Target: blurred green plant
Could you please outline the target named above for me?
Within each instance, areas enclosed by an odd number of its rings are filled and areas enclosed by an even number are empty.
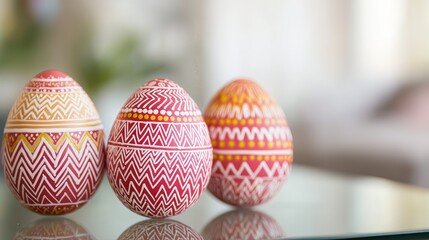
[[[29,7],[27,2],[23,0],[12,1],[13,6],[12,8],[11,19],[8,20],[10,26],[4,31],[0,44],[0,68],[26,67],[34,63],[36,57],[39,53],[39,47],[43,33],[43,28],[36,20],[35,22],[31,15]]]
[[[98,56],[91,47],[86,51],[80,51],[83,53],[78,64],[77,74],[82,81],[82,84],[86,91],[95,95],[103,86],[115,81],[134,81],[161,71],[165,68],[165,64],[161,62],[158,62],[144,55],[141,46],[141,39],[131,34],[121,37],[118,41],[116,41],[102,56]]]
[[[166,68],[166,64],[150,57],[144,54],[144,39],[131,32],[119,37],[105,52],[98,54],[95,52],[94,33],[90,23],[78,26],[79,31],[76,38],[71,41],[67,46],[62,47],[73,50],[71,55],[67,54],[71,59],[67,62],[71,65],[69,74],[76,78],[85,89],[89,95],[95,95],[107,85],[115,81],[132,81],[144,79]],[[0,69],[5,69],[19,71],[28,71],[35,72],[45,70],[47,61],[53,63],[53,66],[48,66],[48,68],[55,68],[55,58],[53,61],[46,58],[46,42],[52,41],[49,36],[57,33],[52,33],[52,29],[48,28],[49,24],[42,24],[34,19],[34,14],[32,14],[29,0],[18,0],[14,2],[10,22],[12,26],[0,39]],[[54,22],[59,19],[53,19]],[[60,13],[57,17],[61,17]]]

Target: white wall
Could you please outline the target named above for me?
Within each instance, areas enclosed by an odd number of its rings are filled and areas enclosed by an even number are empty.
[[[272,94],[284,108],[288,117],[293,118],[303,96],[310,92],[343,79],[344,75],[346,42],[345,16],[346,4],[342,1],[309,1],[293,0],[289,1],[279,0],[265,1],[261,0],[253,1],[238,0],[234,1],[224,0],[206,0],[204,20],[205,24],[204,33],[204,79],[206,83],[204,91],[203,107],[214,93],[227,82],[238,77],[248,77],[257,81]]]

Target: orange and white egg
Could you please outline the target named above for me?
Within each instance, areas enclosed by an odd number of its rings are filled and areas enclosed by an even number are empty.
[[[213,97],[204,114],[205,120],[208,126],[213,148],[213,156],[212,175],[208,187],[211,193],[222,201],[236,206],[249,207],[263,203],[272,198],[280,189],[286,180],[293,161],[292,135],[282,109],[272,96],[254,81],[240,79],[231,82],[224,87]]]

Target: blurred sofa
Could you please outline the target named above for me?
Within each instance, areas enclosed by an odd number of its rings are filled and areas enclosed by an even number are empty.
[[[375,176],[424,187],[429,187],[429,85],[424,81],[410,81],[411,83],[404,84],[394,83],[357,83],[343,84],[332,88],[322,89],[304,103],[298,117],[298,121],[294,122],[293,127],[296,163],[308,165],[346,173]]]

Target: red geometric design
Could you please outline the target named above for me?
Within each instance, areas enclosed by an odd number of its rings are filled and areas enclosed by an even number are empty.
[[[107,172],[110,183],[116,194],[123,204],[136,213],[153,218],[173,216],[186,210],[196,202],[206,187],[210,178],[211,168],[212,150],[208,131],[197,105],[183,89],[169,79],[155,79],[141,86],[126,102],[119,113],[110,133],[107,149]]]
[[[204,114],[205,120],[208,126],[213,148],[213,161],[212,174],[208,189],[218,198],[227,203],[238,206],[251,207],[265,202],[272,198],[280,189],[286,180],[293,161],[292,136],[283,112],[272,96],[253,81],[247,80],[235,80],[224,87],[213,97]]]
[[[101,181],[104,167],[104,135],[98,114],[92,102],[80,86],[71,78],[63,73],[52,70],[40,73],[28,83],[16,101],[9,114],[6,124],[2,147],[2,161],[6,180],[10,189],[17,199],[27,208],[40,214],[62,214],[71,212],[81,207],[92,197]]]
[[[249,207],[263,203],[271,199],[285,183],[285,182],[290,170],[290,164],[286,161],[276,161],[272,162],[268,161],[263,161],[259,162],[253,161],[244,162],[234,161],[230,162],[220,161],[214,161],[212,170],[212,174],[209,185],[210,192],[223,201],[232,205]]]

